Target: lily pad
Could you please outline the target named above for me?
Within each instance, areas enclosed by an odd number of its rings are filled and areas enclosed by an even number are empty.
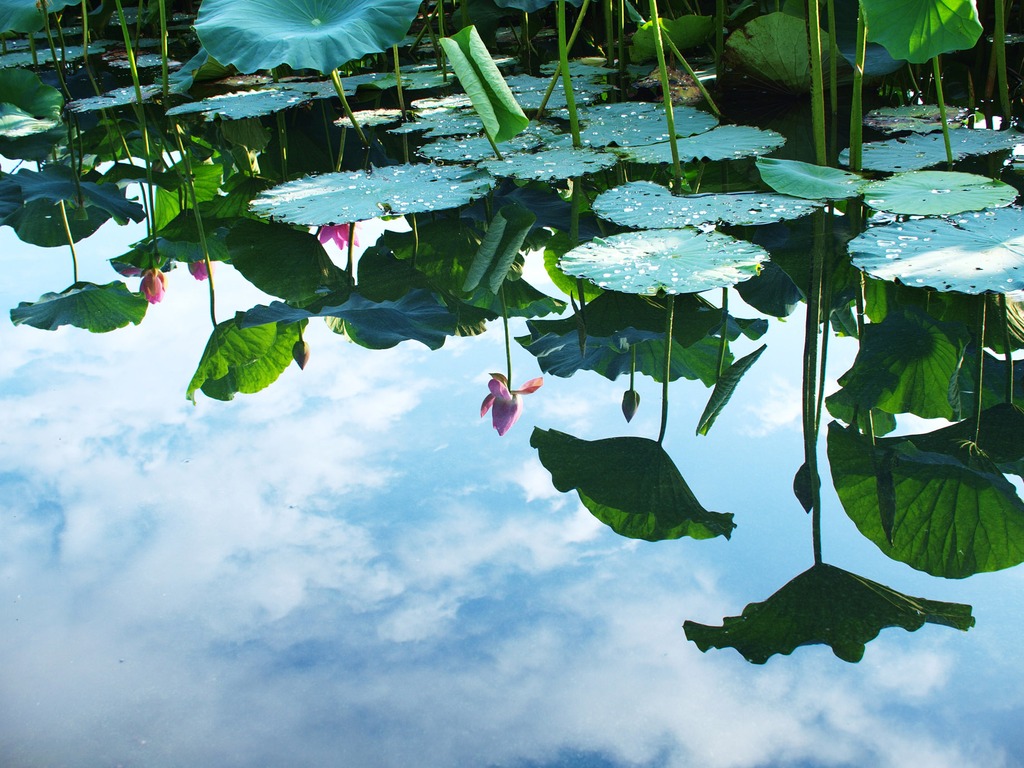
[[[0,55],[0,69],[11,67],[29,67],[34,65],[32,53],[28,51],[18,51]],[[58,56],[61,61],[74,61],[84,57],[84,49],[80,46],[68,46],[58,51]],[[52,63],[54,59],[51,52],[46,46],[36,50],[36,60],[40,65]],[[91,52],[97,50],[96,46],[90,45]]]
[[[943,137],[939,132],[925,135],[917,134],[880,142],[869,142],[862,145],[862,167],[866,170],[888,172],[920,170],[936,165],[946,163],[947,159]],[[951,131],[950,140],[954,162],[970,156],[1011,150],[1024,142],[1024,135],[1016,131],[995,131],[979,129],[967,130]],[[840,152],[840,162],[849,163],[849,149]]]
[[[251,209],[258,214],[295,224],[314,226],[366,220],[384,215],[395,215],[444,210],[457,207],[486,194],[495,181],[489,174],[456,167],[441,167],[425,164],[376,167],[370,172],[334,173],[300,179],[276,186],[258,196],[251,204]]]
[[[761,225],[808,215],[821,206],[802,199],[768,193],[755,193],[715,194],[676,196],[663,186],[652,182],[639,181],[627,183],[601,193],[594,201],[593,210],[598,216],[626,227],[647,228],[677,228],[720,222],[736,225]]]
[[[530,153],[519,153],[507,156],[500,160],[493,158],[480,163],[480,167],[486,169],[496,176],[510,177],[525,180],[548,181],[567,179],[604,170],[615,165],[618,160],[614,155],[587,148],[574,149],[565,147],[557,147]]]
[[[756,165],[763,181],[778,193],[801,198],[819,200],[832,200],[845,199],[857,196],[867,182],[864,178],[856,174],[838,169],[792,160],[759,157],[756,161]]]
[[[217,117],[230,120],[235,120],[272,114],[306,103],[311,99],[296,92],[274,89],[261,89],[216,95],[196,102],[182,104],[167,110],[166,115],[171,117],[188,114],[202,114],[208,121]]]
[[[44,132],[61,124],[61,110],[63,103],[63,98],[58,90],[46,85],[32,72],[19,69],[0,70],[0,136],[7,138],[20,138]]]
[[[98,333],[111,331],[132,323],[138,325],[145,315],[148,303],[141,294],[131,292],[120,280],[104,285],[80,282],[59,293],[46,293],[35,302],[23,302],[10,311],[12,323],[29,325],[44,330],[56,330],[59,326],[70,325]]]
[[[362,110],[355,113],[358,124],[362,127],[368,127],[391,124],[399,122],[405,117],[401,109],[381,108],[382,109]],[[334,124],[340,127],[353,128],[352,122],[346,115],[334,121]]]
[[[410,133],[423,131],[427,137],[467,136],[482,133],[484,129],[483,121],[476,115],[466,109],[434,108],[416,112],[415,119],[395,128],[390,129],[388,133],[399,134]]]
[[[550,77],[536,77],[520,74],[505,79],[517,102],[525,109],[539,109],[551,81]],[[572,78],[573,94],[578,107],[599,101],[604,93],[612,90],[612,86],[601,83],[595,83],[582,78]],[[559,77],[545,107],[550,110],[564,109],[567,105],[563,81]]]
[[[882,280],[898,280],[906,285],[930,287],[942,291],[956,291],[973,294],[988,292],[1004,294],[1024,290],[1024,217],[1020,208],[1005,208],[998,210],[969,214],[952,221],[941,219],[918,219],[870,228],[851,242],[849,248],[853,265]]]
[[[240,72],[250,73],[287,64],[296,69],[312,69],[326,74],[351,61],[387,50],[403,39],[419,12],[420,0],[321,0],[315,3],[268,3],[263,0],[203,0],[194,27],[204,48],[220,63],[234,65]]]
[[[583,503],[595,516],[622,536],[650,541],[674,539],[684,536],[701,539],[723,536],[729,538],[735,526],[732,514],[708,511],[697,500],[669,456],[658,442],[644,438],[625,437],[588,441],[557,431],[536,428],[531,436],[531,446],[538,449],[540,461],[551,474],[554,486],[561,492],[575,490]]]
[[[774,131],[739,125],[725,125],[700,134],[681,139],[676,143],[680,161],[700,160],[719,161],[764,155],[774,151],[785,144],[785,138]],[[626,147],[615,151],[630,161],[645,163],[672,163],[671,149],[668,142],[658,144]]]
[[[775,654],[788,655],[801,646],[819,644],[829,645],[837,657],[854,664],[863,658],[865,646],[885,628],[900,627],[912,633],[927,623],[949,626],[964,631],[975,625],[971,606],[907,596],[878,583],[828,564],[820,563],[799,575],[762,603],[753,603],[745,607],[741,616],[725,618],[720,628],[688,621],[683,626],[687,638],[705,652],[710,648],[734,648],[751,663],[762,664]]]
[[[679,229],[658,229],[614,235],[606,239],[597,238],[566,253],[559,262],[560,268],[568,274],[588,278],[601,287],[641,295],[692,293],[734,285],[756,275],[768,255],[761,247],[718,232],[702,232],[692,228]]]
[[[484,160],[494,158],[494,150],[489,140],[485,137],[472,137],[468,138],[450,138],[439,140],[423,146],[416,152],[429,160],[472,164]],[[522,133],[514,138],[498,146],[504,157],[513,153],[527,152],[540,146],[543,142],[540,136],[530,133]]]
[[[939,106],[930,104],[912,104],[899,107],[888,107],[871,110],[863,119],[864,125],[878,131],[889,133],[908,131],[918,133],[929,133],[943,129]],[[966,119],[969,113],[966,109],[953,106],[946,106],[947,125],[951,128],[955,128]]]
[[[864,189],[865,203],[875,210],[898,214],[919,215],[947,215],[992,208],[1004,207],[1013,203],[1017,196],[1017,190],[1010,185],[978,175],[958,172],[928,171],[919,171],[894,175],[890,178],[868,184]]]
[[[580,139],[585,146],[602,147],[613,145],[622,147],[655,144],[669,140],[666,122],[666,114],[663,105],[644,102],[620,102],[622,103],[590,106],[579,111],[579,119],[581,124]],[[679,106],[672,109],[677,137],[685,137],[703,133],[717,126],[719,121],[713,115],[693,107]]]
[[[68,109],[76,113],[88,112],[128,105],[136,103],[136,92],[134,86],[128,86],[115,89],[99,96],[77,99],[68,103]],[[141,87],[143,101],[147,101],[162,92],[162,85],[145,85]]]

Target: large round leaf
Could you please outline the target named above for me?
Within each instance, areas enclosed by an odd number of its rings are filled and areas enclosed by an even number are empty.
[[[34,32],[42,29],[44,25],[44,17],[40,10],[40,4],[38,0],[0,0],[0,34],[12,32]],[[56,12],[70,5],[78,4],[78,0],[46,0],[45,6],[48,12]]]
[[[1015,207],[964,216],[955,222],[941,219],[914,220],[871,228],[850,243],[850,253],[855,266],[882,280],[898,280],[908,285],[930,287],[942,291],[956,291],[973,294],[986,292],[1003,293],[1024,290],[1024,220],[1021,209]]]
[[[808,215],[820,206],[801,199],[766,193],[713,194],[677,196],[664,187],[653,182],[635,181],[603,192],[594,200],[593,209],[597,215],[623,226],[641,228],[673,228],[720,222],[741,226],[767,224]]]
[[[857,196],[866,182],[861,176],[843,170],[792,160],[759,157],[756,161],[756,165],[764,182],[779,193],[801,198],[822,200],[833,199],[844,199]]]
[[[44,84],[34,73],[20,69],[0,69],[0,135],[9,138],[23,137],[48,130],[60,124],[63,98],[58,90]]]
[[[61,326],[70,325],[97,333],[108,332],[125,326],[129,323],[139,324],[145,315],[148,304],[142,294],[130,292],[123,282],[116,281],[105,285],[80,282],[59,293],[47,293],[34,302],[22,302],[10,312],[12,323],[29,325],[44,330],[55,330]]]
[[[984,30],[979,19],[975,0],[861,0],[866,22],[868,40],[882,45],[894,59],[904,59],[917,65],[944,53],[972,48]]]
[[[576,149],[560,147],[554,147],[531,153],[520,153],[504,156],[502,160],[493,158],[479,164],[496,176],[510,177],[519,179],[543,181],[562,180],[604,170],[616,164],[617,158],[609,153],[587,148]]]
[[[279,185],[263,193],[252,202],[251,207],[256,213],[294,224],[314,226],[360,221],[386,215],[399,215],[442,210],[457,207],[485,194],[493,184],[493,178],[488,174],[452,166],[445,167],[417,164],[375,168],[371,172],[333,173],[304,178]]]
[[[194,26],[203,46],[219,63],[232,65],[245,74],[286,64],[297,69],[313,69],[323,74],[354,60],[386,50],[403,39],[419,11],[420,0],[203,0]]]
[[[731,34],[725,45],[725,62],[727,68],[744,75],[770,88],[793,94],[808,93],[811,85],[811,72],[806,23],[804,19],[781,12],[774,12],[755,18]]]
[[[641,295],[691,293],[733,285],[755,276],[768,255],[761,247],[717,232],[702,232],[692,228],[652,230],[615,235],[605,239],[598,238],[565,254],[558,265],[568,274],[588,278],[601,287]]]
[[[758,129],[750,126],[725,125],[706,132],[678,140],[677,147],[679,159],[684,162],[705,159],[711,161],[738,159],[746,157],[765,155],[783,146],[785,138],[775,131]],[[615,152],[632,161],[646,163],[672,163],[671,148],[667,141],[658,144],[626,147]]]
[[[620,102],[622,103],[596,105],[580,109],[579,118],[583,128],[579,134],[583,145],[595,147],[615,146],[633,146],[653,144],[669,141],[664,107],[659,104],[643,102]],[[719,122],[713,115],[690,106],[677,106],[672,110],[677,137],[686,137],[702,133],[715,127]]]
[[[887,179],[871,183],[864,188],[865,203],[876,210],[896,214],[919,215],[948,215],[991,208],[1005,207],[1013,203],[1017,196],[1017,190],[1010,185],[978,175],[958,172],[930,171],[918,171],[895,175]]]
[[[870,142],[863,145],[862,166],[864,170],[879,171],[888,173],[923,169],[948,162],[942,133],[914,134],[909,136],[877,142]],[[980,155],[1009,150],[1024,142],[1020,133],[1016,131],[969,130],[963,129],[950,132],[950,143],[954,161],[973,155]],[[840,162],[849,163],[849,149],[840,152]]]

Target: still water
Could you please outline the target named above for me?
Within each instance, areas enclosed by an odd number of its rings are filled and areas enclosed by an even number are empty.
[[[767,349],[706,438],[693,435],[708,392],[699,382],[676,381],[665,448],[706,508],[736,514],[733,540],[643,542],[621,538],[594,518],[573,494],[558,493],[528,440],[535,425],[588,438],[658,434],[660,384],[638,377],[642,408],[629,426],[618,411],[624,385],[584,372],[568,380],[548,375],[511,431],[500,439],[479,411],[490,373],[505,365],[501,333],[450,339],[435,353],[412,341],[376,352],[346,342],[315,322],[305,332],[313,354],[304,372],[293,365],[265,391],[224,402],[184,395],[209,333],[207,288],[181,267],[170,272],[168,293],[141,324],[107,334],[0,327],[0,622],[0,764],[7,766],[491,766],[559,768],[649,766],[1024,766],[1024,680],[1019,653],[1024,573],[1019,568],[957,581],[935,579],[888,559],[858,533],[825,482],[822,544],[826,560],[907,594],[972,605],[977,624],[966,633],[928,623],[915,633],[885,629],[855,665],[840,661],[827,646],[807,646],[758,667],[730,649],[702,652],[683,635],[685,619],[714,625],[769,595],[812,564],[810,521],[792,494],[792,475],[803,460],[800,421],[801,312],[772,326]],[[65,249],[31,250],[4,228],[1,304],[9,308],[71,282]],[[133,235],[110,225],[78,246],[83,280],[109,281],[107,258],[126,249]],[[270,300],[226,265],[218,264],[218,305],[223,316]],[[830,352],[830,381],[848,368],[857,350],[837,338]],[[539,374],[535,360],[514,344],[515,385]],[[543,286],[543,270],[530,258],[526,273]]]

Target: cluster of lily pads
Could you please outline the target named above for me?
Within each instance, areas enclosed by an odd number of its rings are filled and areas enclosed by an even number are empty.
[[[37,7],[7,0],[0,4],[0,33],[28,33],[0,55],[0,155],[20,165],[0,176],[0,220],[28,244],[71,249],[72,285],[11,309],[12,322],[50,330],[68,324],[100,333],[142,321],[153,300],[154,273],[171,302],[177,265],[209,279],[213,331],[186,392],[225,400],[270,386],[293,361],[304,367],[311,355],[302,330],[316,317],[353,343],[379,350],[411,339],[436,350],[451,336],[480,334],[500,319],[526,318],[527,334],[517,339],[545,374],[567,377],[584,370],[630,381],[622,403],[628,420],[638,407],[637,372],[662,385],[659,437],[613,437],[593,442],[539,427],[529,439],[559,490],[573,491],[596,516],[623,536],[652,540],[731,536],[735,516],[703,507],[664,448],[670,382],[684,377],[712,390],[695,432],[707,434],[765,345],[737,358],[732,348],[761,340],[769,322],[807,304],[807,355],[803,364],[805,455],[794,480],[795,499],[813,518],[816,564],[773,597],[719,628],[687,623],[687,633],[701,648],[734,646],[755,662],[811,642],[827,642],[843,659],[856,660],[880,628],[936,622],[967,629],[971,608],[909,598],[822,561],[816,451],[828,330],[860,338],[858,360],[824,404],[835,419],[826,429],[833,480],[846,512],[884,554],[940,577],[959,578],[1024,562],[1024,505],[1006,475],[1024,476],[1019,409],[1024,320],[1016,294],[1024,289],[1024,235],[1012,164],[1019,133],[957,127],[948,111],[913,107],[874,111],[871,125],[895,135],[838,153],[844,168],[770,155],[796,151],[775,131],[724,121],[715,104],[674,105],[667,87],[660,104],[623,100],[622,67],[569,59],[564,1],[556,9],[558,62],[521,73],[519,57],[499,58],[469,19],[470,10],[403,0],[335,0],[304,8],[242,0],[202,0],[196,19],[117,8],[97,39],[80,26],[81,46],[66,46],[68,2]],[[110,262],[120,277],[104,286],[78,281],[75,245],[110,220],[145,223],[145,237]],[[649,19],[629,16],[636,56],[706,44],[716,26],[703,21],[657,20],[653,2]],[[218,319],[213,262],[225,262],[276,301]],[[318,233],[346,231],[351,245],[362,221],[397,217],[409,220],[408,231],[388,231],[358,258],[332,259]],[[771,30],[794,34],[792,23],[768,13],[733,33],[725,62],[763,55]],[[120,35],[131,83],[94,69],[92,59],[118,48],[105,34]],[[953,422],[928,435],[885,437],[907,413]],[[541,258],[562,296],[547,296],[521,277],[525,259]],[[139,31],[151,24],[176,46],[147,59]],[[504,2],[513,22],[552,3]],[[732,288],[759,317],[738,318],[728,300]],[[951,167],[959,162],[990,166],[987,175]],[[902,52],[907,60],[938,55],[926,47]],[[126,280],[145,275],[137,291]]]

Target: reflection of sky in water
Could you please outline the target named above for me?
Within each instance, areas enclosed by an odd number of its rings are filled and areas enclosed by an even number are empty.
[[[572,496],[556,493],[528,441],[534,423],[592,439],[619,434],[657,435],[658,386],[642,378],[640,414],[628,427],[618,413],[624,379],[614,384],[584,372],[567,381],[549,377],[505,439],[477,416],[489,372],[503,367],[501,333],[449,342],[436,354],[410,342],[380,353],[349,345],[314,321],[306,333],[314,355],[305,372],[292,365],[270,389],[226,403],[185,401],[185,388],[209,334],[205,287],[179,268],[170,275],[170,292],[141,325],[105,335],[6,327],[0,332],[0,499],[0,620],[0,765],[595,766],[1021,765],[1024,759],[1019,731],[1022,679],[1015,642],[1020,630],[1021,569],[952,583],[933,579],[883,558],[826,496],[825,558],[908,594],[973,604],[979,625],[966,634],[929,624],[914,634],[886,629],[856,666],[840,662],[824,647],[803,648],[756,668],[730,650],[701,654],[682,634],[685,618],[713,624],[770,594],[811,563],[809,521],[790,493],[792,474],[802,460],[797,411],[801,320],[775,325],[766,351],[706,439],[691,433],[709,393],[693,381],[675,383],[668,450],[705,507],[738,515],[733,541],[643,543],[620,539],[594,520]],[[71,270],[66,250],[27,253],[2,229],[4,307],[63,287]],[[217,271],[219,316],[264,300],[223,267]],[[112,279],[98,259],[96,237],[81,246],[84,279]],[[533,358],[516,347],[515,385],[537,373]],[[836,342],[834,371],[847,368],[852,352]]]

